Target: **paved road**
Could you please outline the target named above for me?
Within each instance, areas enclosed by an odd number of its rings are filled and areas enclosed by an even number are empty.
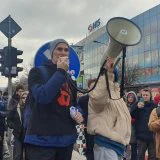
[[[75,151],[73,151],[72,156],[72,160],[85,160],[87,159],[83,156],[79,155],[79,153]],[[13,160],[12,151],[12,147],[8,148],[10,149],[11,157],[9,158],[5,158],[2,160]]]

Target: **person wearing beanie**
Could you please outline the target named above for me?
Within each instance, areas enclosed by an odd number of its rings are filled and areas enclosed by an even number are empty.
[[[125,102],[124,102],[123,98],[120,98],[120,88],[118,83],[117,70],[114,70],[114,65],[113,65],[115,60],[114,58],[108,57],[102,73],[100,77],[94,90],[92,90],[89,94],[88,111],[87,132],[92,135],[94,135],[94,160],[117,160],[122,159],[126,146],[127,145],[129,144],[131,132],[131,119],[130,114]]]
[[[32,104],[32,113],[27,127],[24,141],[26,144],[26,154],[27,160],[42,160],[46,159],[59,160],[71,160],[73,145],[76,141],[77,136],[76,127],[76,123],[82,123],[83,119],[82,115],[78,110],[73,117],[70,116],[70,107],[72,106],[76,107],[77,103],[76,98],[77,93],[75,89],[71,88],[66,78],[67,70],[68,72],[69,62],[68,58],[69,56],[69,44],[63,39],[56,39],[50,43],[50,51],[51,59],[44,63],[43,65],[48,73],[49,77],[47,83],[44,79],[38,67],[32,68],[30,72],[28,77],[29,93],[34,101]]]

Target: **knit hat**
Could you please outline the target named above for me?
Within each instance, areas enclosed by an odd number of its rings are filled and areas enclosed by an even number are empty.
[[[63,39],[57,39],[55,40],[50,42],[50,46],[49,50],[50,48],[50,52],[51,58],[53,53],[53,52],[59,43],[65,43],[69,48],[69,46],[68,42]]]

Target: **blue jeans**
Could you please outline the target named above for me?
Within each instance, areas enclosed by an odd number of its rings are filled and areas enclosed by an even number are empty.
[[[94,150],[94,160],[122,160],[122,157],[118,156],[116,152],[113,150],[105,147],[99,146],[96,144],[95,143]]]

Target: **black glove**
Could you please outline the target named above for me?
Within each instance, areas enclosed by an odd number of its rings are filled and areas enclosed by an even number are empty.
[[[157,116],[160,117],[160,107],[159,105],[156,109]]]

